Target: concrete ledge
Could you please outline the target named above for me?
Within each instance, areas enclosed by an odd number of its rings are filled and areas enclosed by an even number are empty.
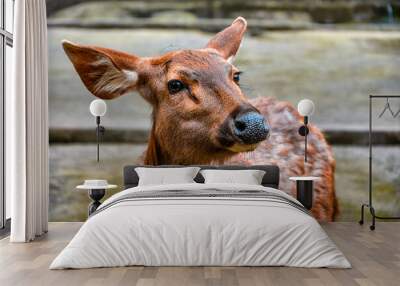
[[[166,22],[158,21],[151,19],[141,19],[137,21],[127,20],[92,20],[84,21],[72,19],[48,19],[48,28],[63,28],[86,29],[166,29],[193,30],[213,33],[217,33],[231,24],[231,19],[199,19],[193,22],[170,21]],[[333,25],[329,24],[322,24],[306,22],[293,21],[251,20],[247,20],[249,24],[247,29],[252,36],[256,36],[266,31],[295,31],[318,30],[343,30],[378,31],[398,31],[400,26],[398,23],[389,25],[376,23],[370,24],[366,23],[338,24]]]
[[[95,129],[79,129],[57,128],[51,128],[49,134],[49,140],[50,144],[61,144],[84,143],[96,143],[96,136]],[[351,130],[325,129],[323,131],[331,145],[360,145],[364,146],[368,145],[369,139],[368,130],[359,130],[361,129]],[[103,143],[123,143],[142,144],[147,142],[149,130],[129,129],[121,129],[114,128],[110,129],[107,129],[102,140]],[[373,132],[373,140],[374,144],[383,145],[400,145],[400,130],[382,130],[380,129]]]
[[[55,128],[51,128],[49,131],[49,140],[50,144],[81,143],[96,143],[96,133],[95,128],[91,129]],[[118,129],[114,128],[112,129],[107,129],[103,137],[102,138],[102,142],[111,143],[146,143],[148,138],[149,130]]]
[[[199,19],[192,22],[178,21],[161,21],[148,18],[144,19],[132,20],[89,20],[85,21],[73,19],[49,19],[47,25],[50,28],[73,28],[96,29],[169,29],[192,30],[197,30],[209,32],[218,32],[233,23],[231,19]],[[260,31],[269,30],[306,30],[311,28],[312,26],[309,22],[285,21],[252,20],[248,20],[249,25],[248,26],[250,33],[256,34]]]
[[[369,144],[369,134],[368,130],[345,130],[327,129],[323,131],[329,143],[333,145],[360,145],[365,146]],[[400,145],[400,130],[374,130],[372,138],[373,138],[373,144],[380,145]]]

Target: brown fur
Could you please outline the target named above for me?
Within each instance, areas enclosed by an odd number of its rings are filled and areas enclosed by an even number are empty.
[[[235,156],[229,160],[229,164],[242,164],[246,165],[259,164],[275,164],[279,166],[281,172],[280,189],[296,197],[296,192],[295,183],[288,180],[289,177],[307,175],[319,177],[321,179],[316,181],[314,187],[314,196],[312,212],[315,217],[322,221],[332,221],[338,212],[338,208],[334,185],[335,162],[331,148],[326,141],[321,131],[311,123],[310,126],[310,133],[308,137],[308,162],[304,163],[304,138],[298,134],[298,129],[301,124],[301,118],[296,110],[290,103],[284,102],[280,102],[275,99],[268,97],[259,97],[251,101],[269,121],[271,128],[271,135],[268,140],[263,141],[255,151],[248,153],[242,153]]]
[[[150,58],[142,58],[113,50],[97,47],[77,45],[67,42],[63,43],[64,48],[85,85],[95,96],[105,99],[112,99],[135,89],[153,106],[153,124],[143,162],[150,165],[173,164],[187,165],[192,164],[277,164],[281,170],[280,189],[295,196],[295,183],[288,180],[289,176],[311,175],[321,178],[315,184],[315,194],[312,212],[317,219],[325,221],[333,220],[338,211],[334,186],[335,163],[332,152],[323,135],[314,125],[310,125],[309,146],[309,162],[304,165],[304,138],[299,135],[297,130],[301,124],[301,118],[295,109],[291,104],[266,97],[248,100],[234,79],[238,69],[230,63],[238,51],[246,26],[246,20],[239,18],[230,26],[213,37],[204,49],[174,51],[158,57]],[[268,121],[272,131],[269,139],[257,144],[246,145],[234,133],[230,124],[239,110],[259,111]],[[172,80],[179,80],[185,84],[186,88],[176,93],[169,92],[167,83]]]

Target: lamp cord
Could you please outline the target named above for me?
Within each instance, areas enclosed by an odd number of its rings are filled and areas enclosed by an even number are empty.
[[[308,131],[307,133],[308,128],[306,123],[305,127],[306,127],[305,142],[305,162],[307,162],[307,139]]]
[[[98,115],[96,118],[97,129],[96,127],[96,133],[97,149],[97,162],[99,162],[99,145],[100,129],[100,118]]]

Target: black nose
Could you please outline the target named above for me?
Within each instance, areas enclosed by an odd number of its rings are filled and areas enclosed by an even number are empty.
[[[269,132],[269,128],[267,125],[263,116],[257,112],[253,111],[242,114],[239,114],[234,120],[234,134],[239,138],[246,144],[254,144],[264,140],[267,138]]]

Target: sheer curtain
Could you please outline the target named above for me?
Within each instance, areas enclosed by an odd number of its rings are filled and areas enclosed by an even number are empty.
[[[6,187],[11,189],[11,231],[10,242],[27,242],[46,232],[48,227],[48,94],[47,47],[47,29],[45,0],[20,0],[15,2],[15,13],[14,54],[13,91],[10,97],[6,98]]]

